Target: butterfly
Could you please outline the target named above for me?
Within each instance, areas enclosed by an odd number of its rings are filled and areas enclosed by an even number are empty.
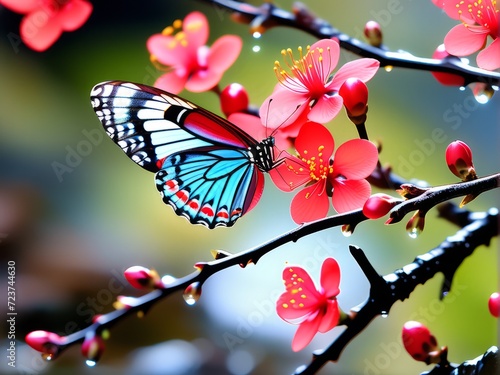
[[[145,169],[155,173],[156,186],[164,202],[172,207],[177,215],[185,217],[193,224],[201,224],[211,229],[221,226],[230,227],[243,215],[252,209],[260,199],[264,188],[264,172],[268,172],[281,163],[274,160],[274,138],[271,136],[259,142],[237,126],[213,113],[177,96],[151,86],[120,81],[110,81],[96,84],[91,92],[91,103],[96,114],[110,138],[136,163]]]

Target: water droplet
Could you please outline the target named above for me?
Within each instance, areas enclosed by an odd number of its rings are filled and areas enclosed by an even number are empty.
[[[491,86],[487,86],[481,87],[477,87],[473,89],[473,93],[474,97],[478,103],[483,104],[487,104],[491,98],[492,98],[495,91],[494,90]]]
[[[252,36],[256,39],[260,38],[262,35],[260,32],[256,31],[254,32],[253,32]]]
[[[461,86],[459,89],[461,91],[463,91],[467,88],[465,86]]]
[[[466,58],[463,57],[461,58],[460,59],[463,64],[469,65],[470,61],[468,58]]]
[[[90,360],[86,360],[86,362],[85,362],[87,366],[92,367],[94,367],[97,363],[96,361]]]
[[[381,317],[383,318],[387,318],[388,317],[388,313],[386,311],[382,311],[384,312],[381,312]]]
[[[185,301],[188,305],[194,305],[199,299],[201,295],[201,286],[199,282],[194,282],[186,288],[183,294],[183,297]]]
[[[343,225],[341,229],[342,234],[346,237],[350,237],[353,233],[352,227],[348,224],[344,225]]]
[[[408,231],[408,233],[409,237],[413,239],[417,238],[420,233],[420,230],[417,228],[412,228],[412,229]]]
[[[384,67],[385,71],[387,72],[391,72],[393,68],[393,67],[392,65],[388,65]]]
[[[43,353],[41,354],[43,355],[41,355],[43,359],[47,361],[51,361],[54,357],[53,354]]]
[[[252,51],[255,52],[259,52],[261,48],[259,45],[255,45],[254,47],[253,45]]]

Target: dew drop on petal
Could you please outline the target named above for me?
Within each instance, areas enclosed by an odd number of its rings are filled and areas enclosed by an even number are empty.
[[[388,65],[384,67],[385,71],[387,72],[391,72],[393,70],[393,66],[392,65]]]

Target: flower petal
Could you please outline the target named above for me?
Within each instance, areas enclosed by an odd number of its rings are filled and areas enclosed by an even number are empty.
[[[332,81],[327,88],[333,91],[338,91],[344,82],[349,78],[357,78],[364,82],[366,82],[372,78],[377,72],[381,63],[377,60],[369,58],[363,58],[361,59],[353,60],[343,65],[335,74]]]
[[[500,37],[496,39],[488,46],[478,54],[476,60],[479,67],[483,69],[490,70],[495,70],[500,68]]]
[[[50,17],[46,11],[41,8],[27,15],[21,20],[20,27],[20,32],[23,42],[30,48],[39,52],[44,51],[50,47],[60,36],[62,33],[62,29],[58,22],[53,22],[53,17]]]
[[[368,177],[373,171],[377,164],[378,158],[378,152],[376,146],[370,141],[362,139],[353,139],[342,144],[335,153],[333,165],[334,175],[341,175],[348,179],[362,179]]]
[[[177,74],[174,70],[173,72],[166,73],[159,77],[154,84],[154,86],[163,90],[171,93],[176,94],[180,93],[184,88],[184,86],[188,79],[187,75],[181,75]]]
[[[12,11],[19,13],[24,14],[31,12],[38,8],[40,4],[40,0],[0,0],[0,4],[6,7]]]
[[[148,38],[146,45],[148,50],[151,55],[155,56],[159,63],[168,66],[184,66],[186,67],[196,61],[196,49],[186,47],[180,43],[173,37],[160,34],[154,34]]]
[[[295,147],[300,156],[306,159],[314,158],[319,163],[319,159],[326,159],[322,164],[328,164],[329,158],[333,155],[334,145],[334,140],[329,130],[324,126],[318,123],[312,122],[308,122],[302,126],[301,130],[300,130],[295,142]]]
[[[444,39],[445,48],[448,53],[457,56],[465,56],[473,53],[482,48],[488,35],[488,32],[482,33],[470,32],[462,23],[452,28],[447,34]]]
[[[327,215],[329,207],[329,200],[325,190],[325,180],[320,180],[312,185],[304,188],[296,194],[291,203],[291,214],[293,221],[299,224],[312,221],[323,218]]]
[[[320,326],[318,328],[318,332],[324,333],[329,331],[334,328],[339,323],[340,313],[337,300],[335,299],[333,300],[326,300],[326,310],[321,320]]]
[[[223,72],[219,71],[209,70],[197,70],[191,73],[191,75],[185,85],[186,89],[192,92],[204,92],[209,90],[216,86],[219,82],[223,76]]]
[[[308,119],[315,122],[322,123],[326,123],[330,121],[339,113],[342,108],[343,104],[343,100],[341,96],[337,94],[331,95],[324,94],[321,98],[320,97],[317,101],[312,107],[308,115]]]
[[[302,113],[304,111],[308,109],[307,104],[309,100],[309,96],[307,92],[303,93],[297,93],[280,87],[276,87],[273,93],[264,101],[259,110],[259,114],[264,124],[271,129],[274,129],[280,126],[288,125],[294,122]]]
[[[328,298],[336,297],[340,292],[339,288],[340,280],[340,268],[337,261],[333,258],[327,258],[323,263],[321,271],[321,277],[320,282],[322,290],[324,295]]]
[[[276,306],[278,315],[284,320],[293,323],[292,321],[300,318],[304,319],[316,311],[318,302],[321,296],[308,273],[302,267],[296,266],[288,266],[283,271],[282,275],[286,290],[279,298]]]
[[[80,0],[72,0],[63,6],[60,10],[58,17],[61,26],[64,31],[73,31],[81,27],[87,21],[90,16],[92,12],[93,8],[92,4],[86,1]]]
[[[233,35],[225,35],[216,40],[210,49],[210,52],[208,56],[208,65],[209,69],[221,72],[225,72],[235,62],[239,55],[241,51],[242,47],[242,41],[240,37]]]
[[[362,208],[362,207],[371,194],[371,188],[369,183],[365,180],[341,180],[337,179],[333,182],[334,188],[332,202],[335,209],[338,213],[342,213],[353,210]]]
[[[209,24],[207,19],[205,15],[199,11],[195,11],[188,14],[184,19],[182,24],[183,30],[187,39],[188,43],[192,45],[190,48],[196,49],[200,46],[205,45],[208,39],[209,31]]]
[[[323,316],[318,313],[314,318],[307,320],[300,324],[300,325],[296,332],[292,342],[292,350],[295,352],[299,351],[305,348],[312,340],[317,332],[320,325]]]
[[[336,40],[328,39],[322,39],[310,46],[310,50],[316,57],[318,52],[315,50],[322,50],[322,58],[321,63],[319,66],[321,69],[320,75],[323,79],[324,84],[328,78],[337,65],[340,55],[340,48],[339,44]]]

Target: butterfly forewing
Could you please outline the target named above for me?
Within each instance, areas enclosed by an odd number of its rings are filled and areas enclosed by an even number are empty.
[[[91,92],[92,105],[107,134],[131,159],[145,169],[156,173],[155,181],[165,203],[171,205],[176,213],[189,219],[191,223],[202,224],[210,228],[218,226],[230,226],[257,203],[262,193],[264,181],[262,172],[267,172],[274,167],[272,137],[259,142],[230,122],[181,98],[153,87],[118,81],[111,81],[96,85]]]

